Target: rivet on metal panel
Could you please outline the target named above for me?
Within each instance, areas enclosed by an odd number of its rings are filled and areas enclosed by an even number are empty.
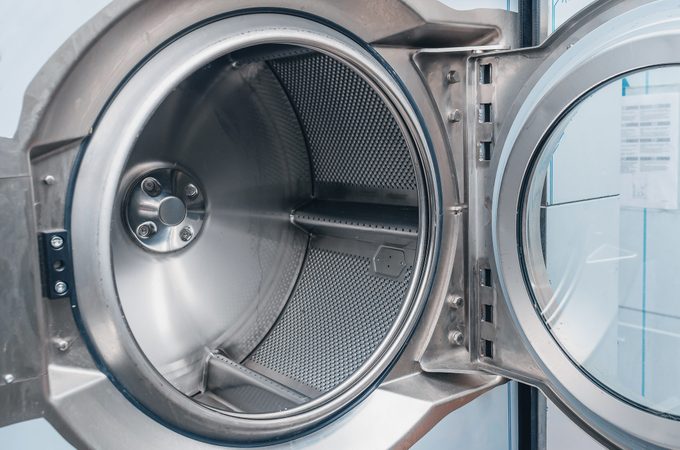
[[[54,176],[50,175],[46,175],[42,180],[44,184],[48,185],[52,185],[55,184],[56,180]]]
[[[60,338],[55,340],[55,344],[58,350],[64,352],[62,351],[66,351],[69,347],[70,346],[69,342],[65,339]]]

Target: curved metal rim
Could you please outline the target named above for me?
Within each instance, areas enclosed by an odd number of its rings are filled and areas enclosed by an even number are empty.
[[[566,112],[587,93],[609,80],[630,72],[650,67],[680,63],[676,49],[680,47],[679,16],[669,18],[670,5],[677,7],[677,1],[663,0],[633,8],[590,32],[574,45],[557,50],[563,53],[541,76],[524,103],[511,127],[501,155],[497,177],[494,184],[492,227],[495,262],[502,290],[523,341],[547,377],[547,385],[566,407],[599,434],[622,446],[638,445],[670,447],[680,444],[680,427],[677,421],[644,411],[604,389],[570,359],[553,337],[535,306],[531,284],[524,276],[524,253],[531,250],[517,244],[528,232],[524,206],[526,199],[525,187],[530,178],[533,164],[540,156],[542,144]]]
[[[543,306],[547,300],[555,297],[554,291],[550,285],[548,274],[541,247],[531,246],[531,242],[540,242],[540,228],[536,225],[540,219],[538,209],[535,202],[540,196],[540,192],[536,190],[536,175],[545,173],[542,169],[551,155],[545,152],[539,152],[538,157],[534,159],[530,165],[529,174],[525,177],[522,187],[522,196],[523,200],[518,209],[518,228],[521,232],[517,236],[519,246],[523,251],[524,257],[520,260],[525,281],[530,288],[529,292],[537,312],[543,319],[546,326],[555,340],[572,362],[588,375],[592,381],[611,394],[623,401],[652,414],[680,421],[680,416],[667,412],[655,410],[651,406],[640,403],[628,398],[613,388],[608,386],[589,371],[583,364],[579,363],[571,353],[561,342],[545,319],[545,311]],[[595,87],[591,91],[584,94],[584,98],[575,101],[559,119],[555,121],[556,125],[537,148],[545,148],[547,141],[552,140],[558,131],[563,129],[561,125],[587,97],[613,82],[618,81],[623,77],[635,74],[646,70],[667,67],[680,67],[678,64],[670,65],[645,67],[610,79]]]
[[[122,391],[146,412],[180,432],[188,431],[194,438],[222,443],[254,444],[254,434],[259,442],[279,440],[313,428],[346,407],[375,383],[399,354],[419,318],[433,273],[432,262],[436,254],[439,232],[437,227],[440,198],[434,159],[424,127],[411,99],[403,91],[395,73],[386,69],[376,55],[345,36],[318,23],[285,15],[251,15],[245,20],[246,30],[239,31],[226,19],[203,26],[195,42],[188,42],[195,34],[191,33],[174,41],[154,55],[135,75],[149,73],[164,63],[171,66],[164,78],[145,88],[143,97],[136,96],[134,114],[127,116],[127,126],[117,130],[117,140],[106,176],[96,194],[79,194],[78,185],[88,184],[81,171],[74,188],[74,209],[98,196],[103,200],[95,233],[90,225],[88,237],[85,220],[74,215],[72,231],[75,262],[84,261],[75,275],[88,284],[100,273],[108,276],[88,289],[79,284],[80,302],[74,302],[75,312],[80,318],[106,373]],[[200,406],[201,413],[193,423],[156,416],[170,406],[189,412],[197,409],[196,403],[174,390],[150,365],[137,346],[127,327],[118,303],[113,280],[108,235],[113,193],[135,135],[166,94],[185,77],[207,62],[236,49],[267,42],[303,45],[329,54],[356,69],[373,84],[403,119],[417,149],[420,170],[426,166],[425,173],[418,173],[421,190],[421,222],[425,231],[420,238],[416,271],[419,275],[412,284],[409,293],[412,300],[401,312],[389,335],[371,358],[362,368],[364,373],[343,383],[330,394],[289,412],[260,415],[228,415]],[[110,103],[103,117],[123,111],[126,93],[143,84],[142,77],[133,76]],[[104,118],[99,124],[88,145],[89,150],[106,145],[96,139],[108,122]],[[109,355],[111,344],[107,339],[113,336],[124,341],[124,347],[115,350],[124,354]],[[111,313],[114,327],[105,333],[96,319]],[[149,395],[148,389],[159,385],[171,398],[158,399],[158,395]],[[177,47],[189,49],[191,57],[183,60],[177,68]],[[116,307],[107,312],[103,302],[90,300],[90,304],[82,298],[106,299],[110,306],[113,297]],[[93,164],[86,151],[82,160],[82,168]],[[120,376],[120,365],[132,369],[132,373]],[[272,20],[267,26],[249,19],[263,20],[268,17]],[[132,358],[133,364],[121,364],[121,359]]]

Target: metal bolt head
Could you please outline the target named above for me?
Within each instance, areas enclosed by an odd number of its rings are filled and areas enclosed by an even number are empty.
[[[62,351],[62,352],[67,350],[69,346],[69,342],[67,340],[63,339],[57,339],[56,342],[55,342],[58,349],[58,350]]]
[[[185,186],[184,191],[185,195],[188,199],[192,200],[198,197],[199,191],[197,187],[193,184],[190,183]]]
[[[62,295],[66,293],[68,290],[68,284],[63,281],[57,281],[54,286],[54,290],[58,295]]]
[[[146,239],[150,237],[157,232],[157,228],[154,222],[148,221],[141,224],[137,227],[136,232],[137,236],[141,239]]]
[[[464,336],[462,332],[460,331],[453,331],[449,332],[448,337],[449,342],[453,345],[459,346],[463,345],[464,341]]]
[[[6,374],[3,376],[3,380],[4,380],[6,384],[11,384],[13,381],[14,383],[15,377],[11,374]]]
[[[161,191],[161,186],[159,182],[155,178],[151,177],[146,177],[142,182],[142,188],[145,193],[150,196],[154,197],[159,195]]]
[[[54,176],[50,175],[46,175],[42,180],[44,184],[48,185],[52,185],[55,184],[56,180]]]
[[[58,250],[62,248],[64,244],[64,241],[62,237],[57,235],[55,235],[51,237],[50,241],[50,245],[53,249]]]
[[[452,70],[447,73],[446,78],[447,83],[452,84],[458,83],[461,79],[460,75],[457,71],[453,70]]]
[[[449,295],[446,300],[449,307],[454,308],[452,309],[457,309],[462,307],[464,302],[462,297],[455,295]]]
[[[448,118],[449,122],[456,123],[461,121],[462,119],[462,112],[458,109],[455,110],[449,113]]]
[[[193,230],[191,227],[187,226],[181,230],[179,235],[181,240],[185,242],[186,242],[190,241],[193,237]]]

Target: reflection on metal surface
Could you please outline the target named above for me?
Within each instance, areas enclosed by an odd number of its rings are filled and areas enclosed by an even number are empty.
[[[3,304],[6,321],[0,332],[11,350],[0,355],[14,381],[0,385],[3,424],[44,414],[78,448],[148,447],[208,448],[212,445],[176,433],[177,428],[220,442],[287,439],[318,426],[320,431],[294,441],[295,446],[349,445],[359,439],[376,447],[408,445],[424,434],[440,417],[503,381],[481,375],[425,375],[416,361],[419,349],[404,348],[412,336],[417,348],[426,342],[446,295],[453,257],[437,247],[442,243],[461,252],[461,217],[459,206],[461,154],[450,157],[446,131],[439,129],[440,118],[410,59],[414,47],[514,43],[515,15],[502,12],[456,12],[430,2],[392,2],[381,6],[359,1],[335,2],[276,1],[269,4],[311,12],[369,42],[382,42],[379,52],[393,66],[342,33],[311,21],[285,15],[245,16],[224,25],[208,20],[261,2],[183,1],[180,15],[175,1],[116,2],[64,46],[30,88],[16,140],[0,143],[0,182],[4,235],[12,238],[0,278],[16,288]],[[363,264],[345,265],[339,256],[321,273],[343,279],[362,269],[361,300],[368,305],[376,286],[396,287],[398,295],[379,295],[391,319],[364,317],[365,331],[351,334],[354,322],[336,323],[317,313],[311,322],[330,327],[306,335],[333,335],[328,339],[351,360],[349,377],[338,365],[318,368],[315,377],[334,376],[327,396],[252,361],[222,371],[215,356],[244,363],[286,308],[310,247],[349,256]],[[46,302],[35,289],[37,260],[34,230],[77,229],[76,260],[78,299]],[[152,170],[173,166],[191,174],[193,188],[171,191],[168,211],[129,229],[124,211],[127,188]],[[232,395],[220,395],[215,410],[195,401],[252,379],[270,386],[267,380],[304,394],[303,406],[245,405],[244,413],[223,403]],[[330,73],[308,77],[299,71],[288,81],[274,79],[270,60],[294,56]],[[157,252],[138,244],[162,234],[161,226],[179,227],[180,240],[190,244],[174,252]],[[382,246],[403,253],[405,268],[393,277],[375,272],[372,260]],[[182,203],[204,193],[207,213],[199,231],[181,224]],[[342,282],[337,291],[348,300],[333,317],[361,316],[361,308],[352,309],[351,283]],[[84,144],[100,165],[73,167]],[[305,91],[320,93],[326,104],[302,107]],[[313,164],[323,166],[324,183],[314,183]],[[391,366],[388,382],[364,398]],[[163,196],[156,183],[147,185],[149,199]],[[68,177],[77,172],[73,209]],[[161,416],[155,420],[138,410],[139,403]],[[304,128],[314,128],[315,143],[305,142]],[[323,291],[325,276],[308,276]],[[326,421],[352,406],[356,408],[330,424]],[[205,380],[200,368],[213,365],[215,371]],[[341,94],[323,92],[345,82]],[[327,154],[327,137],[333,136],[334,152]],[[411,335],[426,306],[422,328]],[[116,386],[97,369],[105,366]],[[463,82],[452,85],[459,100]],[[377,326],[383,330],[374,336],[364,332]],[[281,45],[293,54],[275,55]],[[281,89],[301,89],[301,97]],[[106,430],[89,425],[107,422]],[[302,118],[301,110],[318,112]],[[458,307],[460,324],[466,314]],[[349,151],[355,160],[342,160]],[[347,337],[365,339],[358,344]]]
[[[129,395],[175,427],[213,439],[240,442],[253,439],[253,426],[258,440],[295,432],[332,414],[372,384],[403,345],[424,301],[419,292],[427,239],[431,237],[428,198],[421,165],[425,143],[395,81],[367,52],[338,34],[302,19],[287,17],[288,31],[270,28],[282,20],[282,16],[264,15],[206,25],[200,34],[189,34],[158,54],[134,76],[108,108],[89,143],[78,174],[72,215],[75,231],[85,225],[82,213],[93,201],[101,206],[97,222],[110,228],[110,235],[79,232],[74,245],[80,266],[79,311],[104,363]],[[147,85],[175,68],[183,54],[196,52],[204,58],[180,66],[184,72],[177,86],[167,81],[150,99]],[[108,259],[91,252],[91,244],[111,254],[111,268]],[[108,175],[99,190],[92,187],[102,170]],[[387,259],[372,269],[372,258],[379,253]],[[331,217],[330,226],[316,225]],[[113,341],[121,350],[109,351]],[[235,37],[225,40],[225,29]],[[131,109],[139,116],[130,121]]]

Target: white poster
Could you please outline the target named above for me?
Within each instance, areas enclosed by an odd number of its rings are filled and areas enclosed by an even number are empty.
[[[660,209],[678,209],[678,144],[680,129],[680,93],[664,93],[647,95],[632,95],[622,97],[621,120],[621,206]]]

